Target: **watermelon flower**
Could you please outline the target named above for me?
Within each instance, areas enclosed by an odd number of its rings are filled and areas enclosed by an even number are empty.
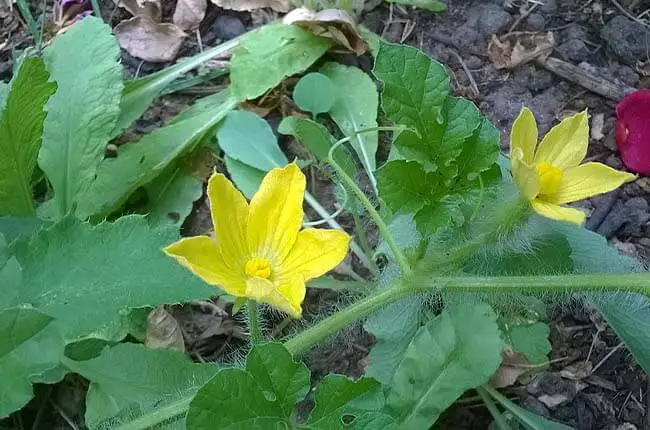
[[[623,163],[631,170],[635,172],[646,176],[650,176],[650,90],[645,89],[634,92],[628,95],[617,105],[616,112],[617,120],[615,133],[617,146],[620,152]]]
[[[523,196],[530,201],[532,208],[541,215],[552,219],[580,224],[585,221],[585,214],[579,210],[560,205],[584,199],[614,190],[624,183],[635,179],[635,175],[619,171],[600,163],[592,162],[580,164],[586,156],[589,136],[588,117],[585,111],[566,118],[550,130],[538,145],[538,131],[536,121],[531,111],[524,107],[515,121],[511,132],[510,157],[513,178]]]
[[[302,310],[301,306],[306,292],[306,281],[322,275],[336,266],[343,260],[347,252],[350,239],[343,231],[308,228],[300,231],[303,219],[302,205],[306,182],[305,177],[296,164],[292,163],[283,168],[275,168],[266,175],[249,205],[245,198],[223,174],[214,173],[209,180],[207,190],[216,239],[206,236],[185,238],[164,248],[164,252],[208,283],[219,287],[232,296],[247,298],[270,305],[297,318],[301,316]]]

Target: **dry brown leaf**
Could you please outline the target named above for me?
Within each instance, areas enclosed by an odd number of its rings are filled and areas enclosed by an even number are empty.
[[[185,351],[185,346],[182,331],[179,324],[175,318],[161,305],[152,311],[147,318],[147,327],[145,341],[145,345],[149,348],[165,348]]]
[[[151,62],[166,62],[174,60],[184,40],[187,36],[183,31],[174,24],[164,23],[156,23],[147,18],[141,17],[135,17],[120,23],[113,29],[118,39],[120,46],[133,56]]]
[[[123,8],[133,15],[135,17],[139,16],[148,18],[155,22],[160,22],[162,17],[161,0],[114,0],[114,3],[118,3],[118,6]]]
[[[224,9],[239,11],[250,11],[265,8],[270,8],[278,12],[287,13],[291,7],[291,0],[210,0],[216,5]]]
[[[175,9],[172,22],[184,31],[191,30],[195,30],[204,19],[207,7],[207,0],[178,0]]]
[[[638,62],[637,60],[636,68],[637,72],[641,74],[642,76],[646,77],[650,76],[650,60],[643,61],[639,60]]]
[[[283,19],[283,23],[298,25],[308,30],[314,34],[331,39],[336,43],[359,55],[365,54],[367,48],[365,43],[357,31],[355,20],[347,12],[337,9],[328,9],[317,12],[304,8],[298,8],[287,14]]]
[[[487,48],[489,58],[497,69],[511,69],[539,58],[543,60],[547,58],[551,53],[555,45],[555,41],[552,31],[545,34],[522,32],[514,32],[505,35],[499,38],[494,34]]]
[[[531,364],[523,354],[515,350],[509,345],[504,345],[502,352],[503,361],[495,373],[491,378],[492,385],[497,388],[502,388],[514,385],[521,376],[531,373],[532,368]]]
[[[581,380],[587,377],[591,374],[593,367],[592,363],[589,361],[579,361],[579,362],[569,365],[560,371],[560,376],[566,379],[574,380],[576,381]]]

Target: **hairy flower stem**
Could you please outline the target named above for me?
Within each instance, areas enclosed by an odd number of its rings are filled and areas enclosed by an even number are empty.
[[[399,282],[344,309],[325,319],[289,340],[284,345],[293,355],[299,355],[325,339],[358,320],[363,319],[382,307],[412,294],[421,293],[435,293],[440,291],[462,293],[471,292],[475,293],[518,292],[553,293],[608,292],[627,291],[650,295],[650,273],[614,274],[599,274],[534,276],[458,277],[444,277],[421,279],[417,276],[407,276]]]
[[[257,307],[257,303],[253,300],[248,300],[247,304],[248,310],[248,315],[249,329],[251,340],[253,344],[257,344],[261,342],[262,338],[259,320],[259,312]]]

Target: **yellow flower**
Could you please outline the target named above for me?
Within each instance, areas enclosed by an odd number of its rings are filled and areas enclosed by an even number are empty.
[[[342,231],[307,228],[300,231],[303,219],[302,205],[306,182],[305,177],[294,162],[285,167],[273,169],[266,175],[249,205],[243,196],[224,175],[215,173],[210,177],[207,190],[216,240],[207,236],[185,238],[166,247],[163,251],[209,284],[218,286],[229,294],[238,297],[245,297],[268,304],[295,317],[300,317],[306,290],[305,281],[322,275],[339,264],[347,253],[350,237]]]
[[[510,154],[513,177],[521,193],[530,201],[534,210],[545,217],[580,224],[584,223],[585,215],[582,211],[560,205],[580,200],[616,189],[624,183],[635,179],[635,175],[615,170],[601,163],[591,162],[580,164],[586,156],[589,137],[588,117],[585,111],[566,118],[548,132],[538,145],[538,133],[536,121],[531,111],[527,108],[523,108],[513,125],[511,135]]]

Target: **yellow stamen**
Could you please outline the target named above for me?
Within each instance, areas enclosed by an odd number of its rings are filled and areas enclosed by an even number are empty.
[[[546,195],[555,194],[559,190],[563,176],[563,171],[544,160],[536,165],[536,169],[539,176],[540,189],[539,194]]]
[[[258,278],[269,279],[272,272],[270,263],[265,259],[254,257],[246,262],[245,267],[245,273],[249,276],[260,277]]]

